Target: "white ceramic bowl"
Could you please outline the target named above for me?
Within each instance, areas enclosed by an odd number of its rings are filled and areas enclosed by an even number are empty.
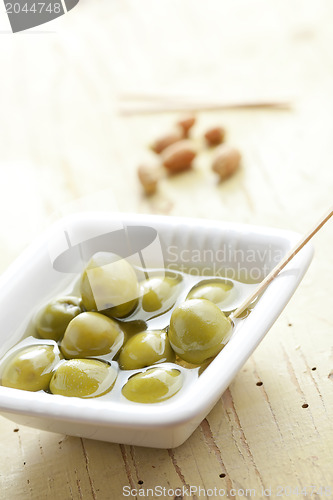
[[[217,221],[143,215],[96,213],[85,213],[63,219],[51,227],[49,231],[12,264],[0,279],[0,358],[19,341],[36,307],[67,287],[75,275],[69,272],[74,268],[77,272],[82,265],[81,256],[85,259],[98,250],[104,250],[105,239],[102,235],[130,226],[139,236],[143,231],[148,238],[139,237],[141,248],[134,248],[132,258],[135,253],[148,264],[160,266],[162,258],[166,266],[188,260],[196,266],[201,255],[201,265],[227,267],[233,278],[240,273],[260,280],[298,240],[298,234],[288,231],[234,224]],[[313,255],[313,248],[308,244],[269,286],[248,316],[235,331],[227,345],[216,357],[206,370],[192,383],[186,383],[178,394],[166,402],[153,405],[147,405],[128,402],[122,398],[118,400],[69,398],[40,392],[32,392],[0,387],[0,412],[17,423],[49,431],[113,442],[161,448],[171,448],[181,445],[192,433],[213,407],[238,371],[257,346],[286,305],[304,275]],[[149,232],[149,228],[158,232]]]

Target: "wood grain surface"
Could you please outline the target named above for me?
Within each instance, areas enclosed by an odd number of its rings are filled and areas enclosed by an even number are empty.
[[[0,170],[0,271],[4,271],[28,244],[60,215],[80,210],[95,209],[203,217],[306,231],[332,203],[333,179],[333,5],[331,1],[215,0],[155,0],[83,1],[67,15],[35,33],[0,34]],[[333,287],[332,222],[315,237],[316,254],[307,275],[282,315],[202,424],[185,444],[173,450],[160,450],[106,443],[49,433],[19,426],[0,416],[0,499],[90,499],[99,500],[124,498],[124,486],[137,490],[137,497],[159,498],[157,493],[147,493],[147,488],[166,487],[164,498],[220,498],[265,498],[333,498],[333,431],[332,420],[333,396],[332,303]],[[122,117],[117,113],[118,95],[128,92],[180,93],[225,99],[292,99],[292,110],[234,110],[199,113],[194,134],[198,147],[203,149],[201,136],[209,125],[224,125],[228,131],[227,140],[242,151],[242,170],[228,181],[218,185],[210,166],[212,152],[205,150],[198,156],[194,171],[163,180],[156,195],[145,199],[136,178],[137,164],[155,159],[146,146],[161,132],[167,131],[179,116],[179,112]]]

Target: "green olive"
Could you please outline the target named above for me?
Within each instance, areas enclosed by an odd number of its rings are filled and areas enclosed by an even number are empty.
[[[172,307],[176,299],[175,294],[176,290],[175,286],[179,284],[179,279],[171,276],[157,276],[146,280],[141,283],[142,307],[145,312],[154,312],[166,307]]]
[[[61,340],[70,321],[75,317],[82,312],[82,302],[80,298],[69,296],[54,300],[47,304],[38,314],[36,320],[36,329],[39,336],[45,339],[51,339],[57,341]]]
[[[64,362],[57,368],[52,377],[50,384],[50,391],[54,394],[71,397],[92,398],[101,396],[109,392],[113,387],[117,377],[117,372],[113,367],[102,361],[86,359],[74,359]]]
[[[101,314],[94,312],[85,312],[75,317],[69,324],[61,343],[60,348],[65,358],[82,358],[110,354],[116,354],[123,344],[124,339],[124,335],[117,322]]]
[[[172,362],[175,360],[175,354],[170,345],[166,332],[160,331],[145,331],[135,335],[128,340],[122,349],[118,360],[119,364],[122,369],[129,370],[142,368],[159,362],[163,362],[167,361]]]
[[[158,403],[167,400],[176,394],[182,386],[183,381],[183,377],[180,371],[175,369],[153,368],[144,372],[136,374],[129,378],[129,379],[122,389],[122,393],[124,397],[131,401],[141,403]]]
[[[234,286],[230,283],[219,281],[211,281],[213,282],[203,283],[196,286],[188,293],[187,299],[205,299],[209,300],[217,305],[221,307],[223,303],[228,296],[229,292]]]
[[[138,304],[139,288],[137,277],[133,267],[125,260],[114,254],[105,252],[101,252],[94,255],[89,262],[84,271],[81,279],[80,288],[83,304],[87,311],[97,310],[110,317],[121,318],[125,317],[132,313]]]
[[[196,364],[200,364],[209,358],[216,355],[224,346],[231,331],[231,323],[221,310],[213,303],[205,299],[189,299],[175,308],[171,316],[169,331],[168,333],[171,346],[179,357],[190,363]]]
[[[32,345],[21,350],[12,357],[10,357],[4,367],[1,382],[2,386],[30,391],[34,391],[47,390],[52,376],[52,372],[55,366],[60,360],[60,356],[55,349],[56,345]]]

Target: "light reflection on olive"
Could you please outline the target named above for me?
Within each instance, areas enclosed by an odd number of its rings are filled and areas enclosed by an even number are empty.
[[[180,281],[179,277],[167,276],[155,276],[140,283],[142,299],[142,309],[147,312],[155,312],[160,311],[166,308],[170,308],[175,303],[176,299],[177,286]]]
[[[124,334],[117,322],[101,314],[94,312],[85,312],[74,318],[69,324],[60,345],[61,351],[66,359],[76,358],[83,358],[109,354],[116,354],[124,343]]]
[[[184,302],[174,309],[172,313],[168,333],[170,344],[178,356],[189,363],[197,364],[201,364],[209,358],[218,354],[225,344],[231,331],[231,323],[221,310],[211,301],[204,299],[191,299]]]
[[[78,314],[82,313],[82,302],[79,297],[67,296],[49,302],[38,314],[36,320],[36,329],[39,336],[44,339],[51,339],[57,341],[61,340],[70,321],[75,318]]]
[[[220,280],[214,281],[204,282],[195,286],[188,294],[187,299],[205,299],[209,300],[223,309],[223,304],[228,297],[229,293],[233,287],[233,284],[230,282],[224,282]]]
[[[119,364],[122,369],[129,370],[143,368],[159,362],[173,362],[175,359],[175,354],[170,345],[167,335],[165,331],[145,331],[135,335],[129,339],[121,350],[118,360]]]
[[[50,384],[50,391],[54,394],[70,397],[91,398],[102,396],[110,391],[113,387],[117,377],[117,373],[116,369],[104,362],[98,360],[84,359],[74,359],[66,361],[59,365],[52,377]]]
[[[30,391],[34,391],[47,390],[52,376],[52,371],[56,364],[60,361],[61,357],[56,351],[55,345],[33,345],[20,350],[6,361],[2,373],[1,384],[6,387],[20,389]]]
[[[131,401],[139,403],[157,403],[162,402],[172,397],[181,389],[183,382],[183,375],[178,369],[167,369],[156,367],[158,368],[152,368],[143,372],[132,375],[122,389],[122,393],[125,398]]]

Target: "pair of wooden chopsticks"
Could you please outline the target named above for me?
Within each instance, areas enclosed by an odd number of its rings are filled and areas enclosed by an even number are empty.
[[[230,100],[213,97],[192,96],[152,93],[139,92],[137,93],[125,93],[118,95],[118,112],[122,115],[149,114],[167,112],[196,111],[209,111],[235,109],[291,109],[291,101],[286,99],[258,100]]]

